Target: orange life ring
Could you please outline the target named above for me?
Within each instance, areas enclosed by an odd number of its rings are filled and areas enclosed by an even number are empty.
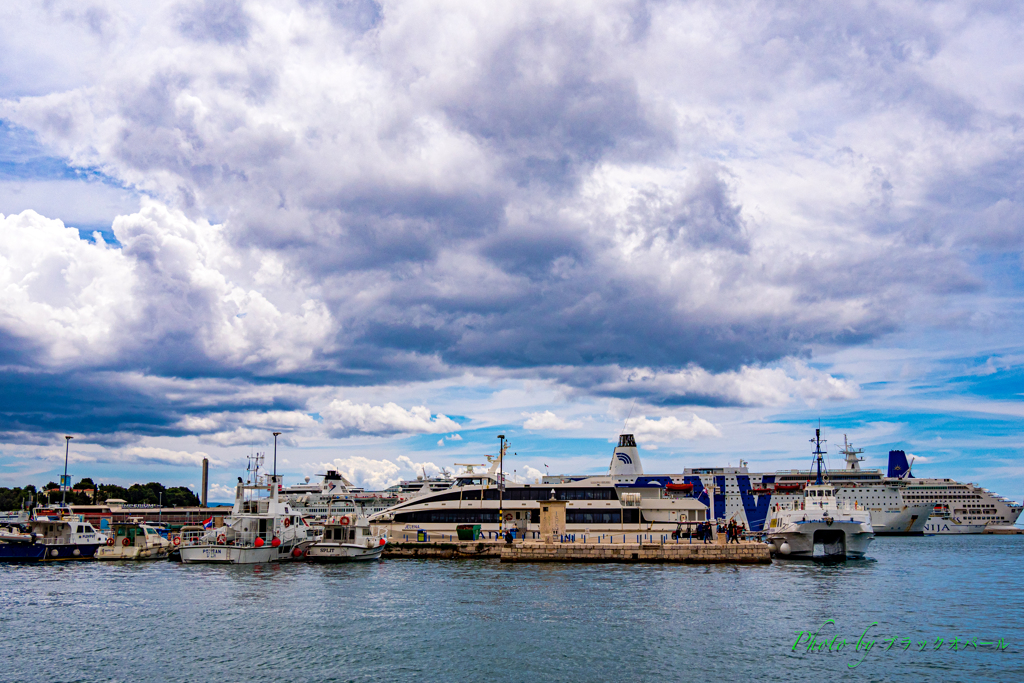
[[[510,512],[505,514],[504,518],[506,521],[510,521],[514,519],[514,515]]]
[[[221,545],[225,544],[226,542],[226,537],[224,534],[220,534],[217,538],[217,543]]]
[[[347,516],[342,516],[339,520],[339,524],[342,526],[348,526],[350,522],[349,517]]]
[[[106,545],[109,546],[113,546],[115,542],[113,537],[111,537],[107,539]]]
[[[289,527],[291,523],[289,518],[285,518],[283,522],[284,527],[287,528]]]
[[[177,537],[177,536],[173,538],[173,542],[172,540],[174,546],[179,546],[181,541],[180,542],[180,537]]]
[[[130,545],[130,541],[129,538],[125,537],[122,540],[122,546],[126,547]]]

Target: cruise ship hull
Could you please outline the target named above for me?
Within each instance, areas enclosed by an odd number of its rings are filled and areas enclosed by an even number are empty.
[[[979,534],[985,533],[986,524],[968,524],[958,523],[949,519],[945,519],[940,517],[930,517],[925,526],[925,535],[940,535]]]

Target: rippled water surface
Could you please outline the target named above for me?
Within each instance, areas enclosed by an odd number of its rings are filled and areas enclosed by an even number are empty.
[[[878,538],[871,548],[874,560],[826,566],[790,561],[767,566],[503,565],[493,560],[385,560],[370,565],[317,566],[300,564],[236,567],[183,565],[166,562],[123,564],[0,565],[0,681],[408,681],[553,681],[774,680],[1015,681],[1024,676],[1024,537]],[[815,630],[830,617],[837,622],[820,633],[845,636],[848,642],[840,652],[790,651],[798,630]],[[1005,651],[993,646],[950,650],[951,638],[1007,643]],[[854,652],[856,639],[870,623],[871,652]],[[898,640],[885,652],[889,637],[909,639],[909,650]]]

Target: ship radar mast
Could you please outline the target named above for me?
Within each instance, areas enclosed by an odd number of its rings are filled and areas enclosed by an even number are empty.
[[[858,457],[863,451],[863,449],[855,449],[852,444],[848,443],[845,433],[844,435],[844,448],[840,451],[845,457],[848,471],[860,471],[860,463],[865,459],[862,457]]]
[[[824,483],[823,479],[822,470],[823,457],[825,453],[822,449],[822,447],[826,442],[820,438],[820,428],[816,428],[815,433],[815,437],[809,441],[816,446],[813,454],[815,457],[815,461],[817,468],[817,474],[815,484],[819,485]]]

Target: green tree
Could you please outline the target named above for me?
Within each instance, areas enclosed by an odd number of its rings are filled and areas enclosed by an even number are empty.
[[[200,500],[191,490],[186,487],[172,487],[167,489],[164,498],[164,504],[171,507],[191,507],[200,505]]]
[[[129,504],[158,504],[158,495],[147,485],[135,484],[127,489],[127,495],[126,499]]]
[[[95,484],[91,478],[82,478],[78,483],[73,486],[74,489],[91,489],[95,488]]]

